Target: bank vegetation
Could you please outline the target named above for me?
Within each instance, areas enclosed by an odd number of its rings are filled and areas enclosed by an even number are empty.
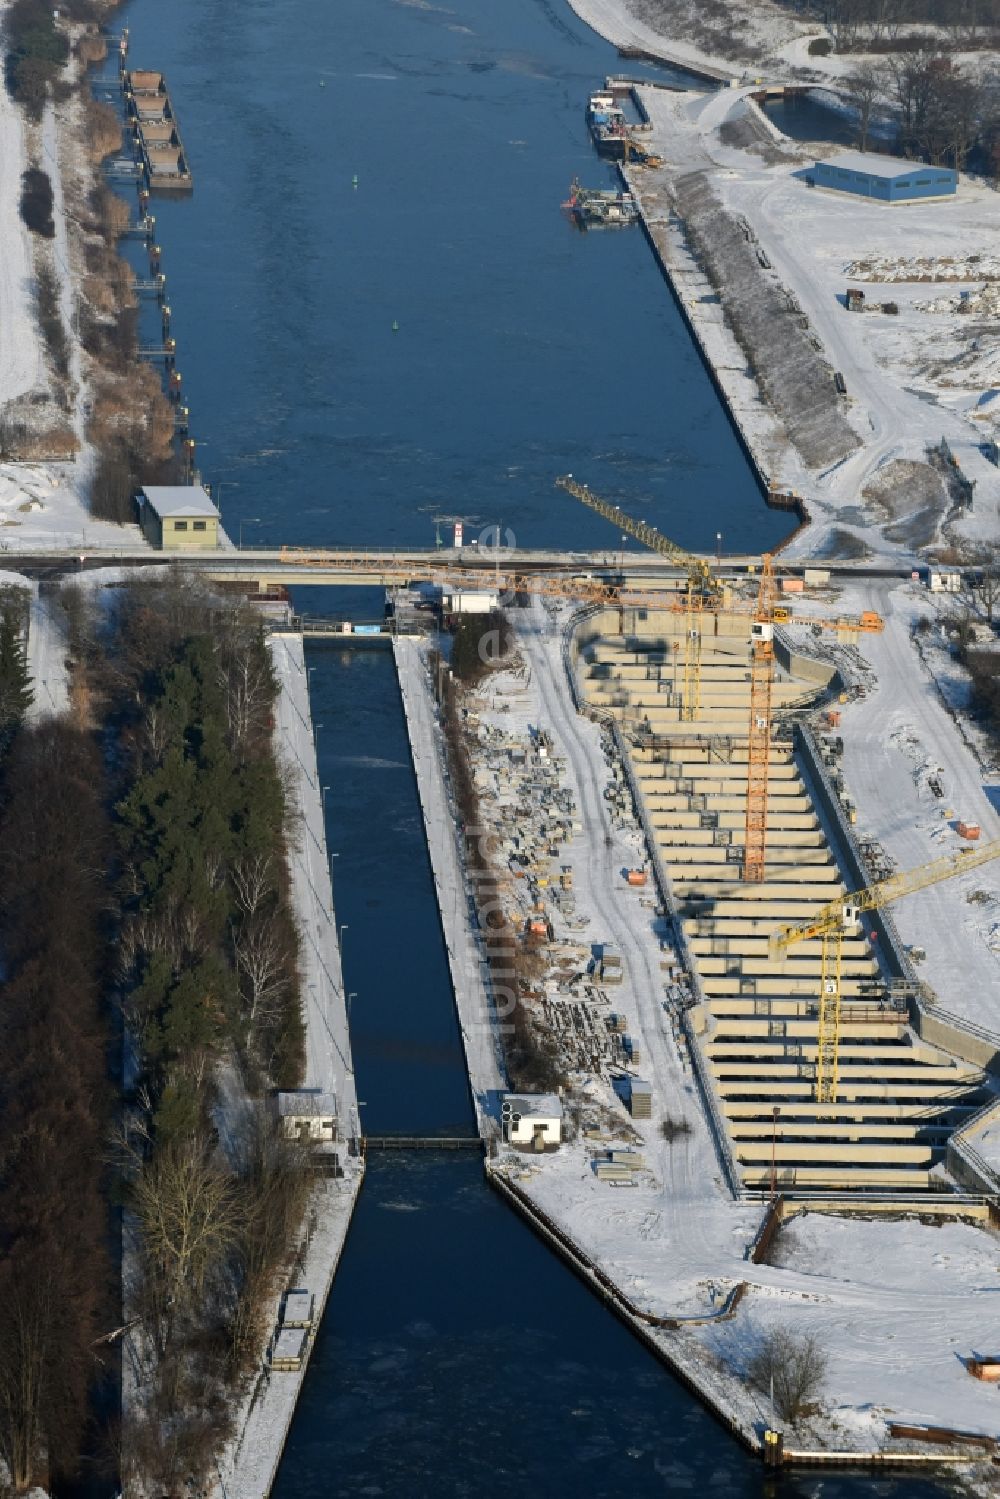
[[[107,56],[107,42],[100,29],[115,8],[112,0],[72,0],[56,8],[36,0],[14,0],[5,15],[4,36],[7,87],[24,114],[27,160],[21,206],[23,220],[30,230],[35,277],[35,309],[47,363],[47,380],[0,410],[0,457],[19,461],[64,460],[77,456],[82,436],[95,453],[89,481],[89,505],[94,517],[123,523],[135,520],[133,494],[142,483],[178,481],[182,470],[176,454],[174,413],[157,371],[139,358],[138,313],[132,268],[118,253],[119,239],[131,216],[128,204],[110,191],[98,171],[104,157],[122,150],[122,124],[116,109],[91,97],[87,69]],[[65,254],[57,255],[59,209],[42,140],[44,115],[53,109],[59,134],[59,173],[64,209]],[[74,284],[65,287],[67,255]]]
[[[95,1398],[111,1381],[102,1339],[118,1322],[111,1264],[108,1174],[103,1164],[111,1106],[109,1079],[112,1037],[105,997],[113,951],[107,887],[112,847],[103,758],[94,736],[71,722],[25,723],[32,696],[25,651],[26,593],[11,589],[0,596],[0,951],[4,980],[0,988],[0,1049],[4,1058],[0,1107],[0,1464],[18,1492],[34,1483],[60,1485],[77,1479],[97,1450],[92,1421]]]
[[[4,1065],[0,1112],[0,1454],[18,1488],[100,1474],[132,1495],[174,1499],[200,1490],[226,1438],[244,1384],[260,1367],[278,1293],[296,1251],[313,1176],[307,1151],[282,1139],[268,1096],[301,1080],[304,1045],[295,926],[286,857],[287,840],[297,836],[272,735],[277,684],[259,619],[242,602],[219,598],[184,580],[125,584],[95,606],[91,594],[70,586],[62,590],[74,676],[71,716],[30,726],[23,593],[0,596],[0,948],[5,969],[0,1004]]]
[[[111,618],[70,599],[75,652],[89,681],[89,702],[114,745],[116,780],[113,813],[117,931],[115,976],[124,1027],[126,1095],[114,1153],[125,1216],[125,1299],[131,1376],[121,1460],[129,1492],[178,1495],[200,1484],[229,1433],[231,1412],[245,1376],[259,1365],[268,1331],[267,1307],[291,1254],[310,1187],[308,1157],[282,1142],[264,1099],[273,1088],[297,1086],[303,1069],[304,1034],[297,967],[298,935],[290,901],[285,842],[295,832],[272,739],[277,684],[259,619],[242,604],[212,597],[192,582],[130,585],[119,591]]]

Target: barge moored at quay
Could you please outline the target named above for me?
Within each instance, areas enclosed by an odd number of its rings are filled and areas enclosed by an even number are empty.
[[[121,73],[127,121],[132,131],[147,187],[151,191],[190,191],[193,186],[193,179],[163,74],[153,70],[132,70]]]

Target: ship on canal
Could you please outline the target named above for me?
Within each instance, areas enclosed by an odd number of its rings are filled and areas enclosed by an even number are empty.
[[[568,199],[562,205],[563,209],[571,214],[581,227],[609,227],[625,225],[636,222],[638,218],[638,206],[632,194],[623,189],[615,190],[587,189],[574,178]]]
[[[615,160],[624,160],[629,133],[625,113],[610,91],[600,90],[591,94],[587,105],[587,121],[591,136],[599,155]]]

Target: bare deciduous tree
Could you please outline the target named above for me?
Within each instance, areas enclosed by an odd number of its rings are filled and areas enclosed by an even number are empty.
[[[788,1326],[779,1326],[766,1333],[748,1366],[749,1381],[766,1395],[772,1396],[775,1409],[783,1419],[794,1423],[818,1397],[824,1385],[828,1359],[815,1333],[798,1333]]]
[[[148,1262],[162,1280],[169,1299],[178,1306],[201,1294],[208,1274],[231,1252],[238,1240],[243,1214],[234,1180],[215,1164],[204,1140],[195,1138],[163,1146],[137,1171],[131,1185],[132,1205],[142,1225],[143,1245]]]
[[[220,675],[220,682],[225,692],[227,719],[232,743],[235,748],[241,748],[250,740],[264,731],[269,722],[273,697],[273,683],[267,657],[252,646],[238,650],[226,663]]]
[[[279,929],[273,920],[247,919],[233,933],[233,948],[251,1034],[280,1013],[288,988],[291,964],[286,944]]]
[[[885,98],[890,86],[890,78],[884,68],[866,62],[858,65],[845,79],[845,95],[858,112],[859,147],[863,152],[867,149],[872,117],[876,105]]]
[[[978,570],[967,576],[967,587],[973,606],[983,614],[987,623],[992,624],[1000,602],[1000,553],[992,548],[987,548],[975,554],[972,559],[973,566]]]
[[[230,872],[234,892],[241,911],[248,920],[254,917],[274,888],[274,860],[270,854],[257,854],[237,860]]]

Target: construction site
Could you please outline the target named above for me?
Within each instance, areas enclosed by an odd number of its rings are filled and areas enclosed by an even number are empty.
[[[956,722],[944,712],[933,770],[918,777],[923,812],[901,819],[927,844],[924,858],[897,852],[892,768],[872,796],[862,761],[863,719],[888,744],[877,714],[929,692],[912,645],[900,679],[882,684],[870,661],[907,638],[902,598],[928,595],[924,581],[836,589],[822,567],[791,578],[770,555],[745,575],[692,556],[567,475],[561,487],[679,569],[676,586],[638,589],[628,579],[525,579],[508,596],[515,654],[459,698],[498,901],[516,941],[520,994],[549,1070],[536,1086],[558,1089],[564,1118],[562,1144],[525,1150],[487,1120],[491,1177],[559,1251],[600,1279],[617,1308],[753,1447],[778,1416],[744,1378],[747,1360],[765,1328],[808,1325],[830,1350],[832,1402],[794,1435],[813,1460],[930,1461],[946,1439],[956,1460],[973,1461],[992,1440],[994,1395],[977,1370],[986,1354],[975,1292],[995,1266],[999,1110],[994,1069],[1000,1046],[991,906],[1000,827]],[[966,957],[943,982],[931,954],[956,931]],[[875,1322],[892,1348],[874,1360],[867,1345]]]

